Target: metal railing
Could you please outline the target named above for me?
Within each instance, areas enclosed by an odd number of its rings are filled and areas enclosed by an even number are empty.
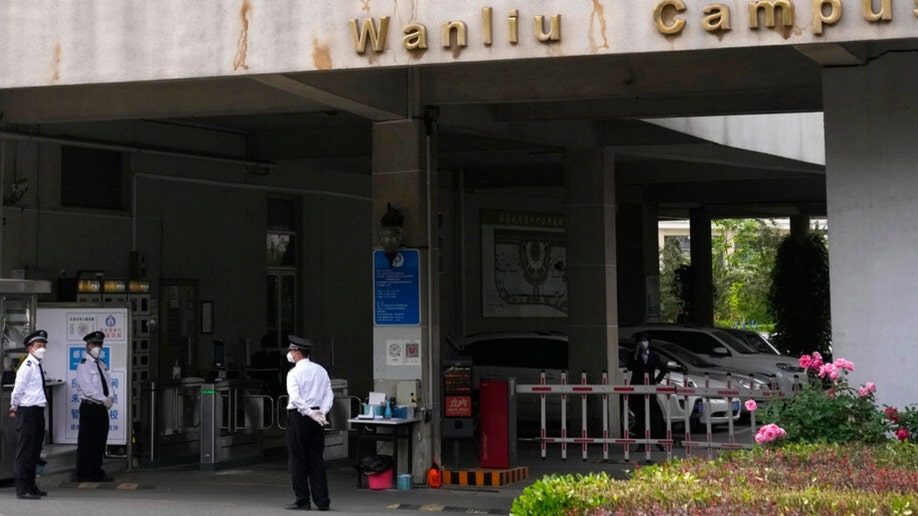
[[[683,385],[673,384],[668,374],[661,385],[652,385],[645,374],[644,385],[609,385],[607,372],[602,372],[600,384],[589,384],[586,373],[581,373],[580,384],[569,384],[566,371],[562,373],[560,384],[547,384],[544,370],[540,376],[540,383],[535,385],[517,384],[516,395],[540,395],[540,433],[536,440],[540,442],[541,456],[545,458],[548,444],[560,444],[562,459],[566,459],[568,445],[580,445],[582,458],[588,459],[588,445],[602,445],[603,460],[609,460],[609,445],[623,446],[625,461],[629,460],[631,445],[644,445],[646,458],[650,460],[650,446],[663,445],[669,460],[675,446],[682,446],[688,456],[694,448],[706,449],[709,459],[714,449],[752,449],[756,427],[755,413],[751,411],[749,424],[752,434],[748,443],[737,442],[735,434],[736,426],[732,409],[731,398],[749,399],[760,400],[783,399],[787,394],[777,388],[773,378],[769,389],[747,388],[734,384],[733,376],[728,373],[725,388],[711,387],[706,374],[703,387],[690,386],[686,376]],[[727,398],[731,413],[727,420],[727,442],[713,441],[711,399]],[[644,404],[644,435],[632,437],[629,427],[629,404],[632,397],[641,397]],[[652,438],[651,433],[651,396],[661,396],[668,402],[660,405],[665,421],[665,438]],[[600,396],[602,403],[601,434],[597,437],[588,436],[588,400],[589,396]],[[569,435],[567,423],[568,396],[579,395],[581,400],[581,430],[576,438]],[[547,426],[546,400],[547,396],[560,396],[560,436],[549,436]],[[693,398],[701,399],[704,406],[705,440],[693,440],[691,417],[695,407],[689,402]],[[622,437],[610,437],[610,395],[619,395],[622,401]],[[684,409],[684,435],[681,440],[673,438],[673,417],[670,410],[670,397],[681,397]],[[800,382],[795,374],[795,392]],[[755,385],[754,377],[750,375],[750,385]]]

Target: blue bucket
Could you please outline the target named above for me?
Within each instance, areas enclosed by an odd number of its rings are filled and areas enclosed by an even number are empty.
[[[400,474],[397,478],[397,490],[410,490],[412,482],[412,475],[408,474]]]

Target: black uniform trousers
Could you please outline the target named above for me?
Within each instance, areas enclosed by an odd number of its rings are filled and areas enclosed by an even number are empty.
[[[17,436],[17,445],[14,466],[14,477],[17,495],[33,494],[38,490],[35,482],[36,476],[36,468],[40,455],[45,435],[44,407],[38,406],[19,406],[16,412],[15,425]]]
[[[77,481],[100,481],[106,476],[102,467],[105,448],[109,432],[109,411],[103,404],[98,404],[87,401],[83,401],[80,406],[77,457]]]
[[[288,410],[288,426],[287,430],[288,442],[289,466],[297,505],[308,505],[310,501],[310,491],[312,500],[318,508],[326,508],[330,505],[325,462],[323,457],[324,447],[324,428],[310,417],[304,416],[295,410]]]

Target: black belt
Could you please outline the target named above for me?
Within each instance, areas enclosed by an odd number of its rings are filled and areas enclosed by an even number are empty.
[[[92,400],[87,399],[83,399],[82,401],[81,399],[81,404],[99,405],[100,406],[104,405],[104,403],[103,402],[99,402]]]

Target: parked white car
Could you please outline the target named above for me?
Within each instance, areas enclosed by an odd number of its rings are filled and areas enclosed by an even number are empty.
[[[670,342],[678,345],[717,364],[732,370],[752,372],[761,377],[769,378],[773,375],[778,388],[787,393],[792,392],[794,383],[805,381],[805,373],[797,359],[781,355],[759,353],[756,349],[741,341],[721,329],[660,324],[654,325],[620,327],[619,338],[633,340],[636,334],[644,333],[651,339]]]
[[[568,337],[559,332],[497,332],[471,335],[463,339],[459,347],[461,355],[472,359],[473,395],[478,392],[481,380],[489,378],[515,378],[517,384],[540,384],[540,372],[545,371],[547,384],[560,384],[562,372],[567,371],[569,363]],[[731,400],[724,398],[712,399],[706,404],[700,396],[690,396],[687,401],[683,396],[670,396],[668,401],[666,394],[658,394],[658,402],[662,408],[668,404],[674,424],[678,426],[683,422],[687,410],[692,423],[704,425],[709,417],[712,424],[726,424],[731,417],[737,419],[740,414],[740,405],[738,397]],[[518,395],[517,399],[517,421],[539,421],[541,412],[540,397],[535,395]],[[546,419],[553,424],[561,419],[561,396],[549,394],[546,398]],[[620,369],[617,377],[609,378],[613,382],[624,382],[630,375],[625,367],[628,352],[620,350]],[[672,384],[684,385],[685,378],[681,372],[674,372],[669,376]],[[704,386],[704,379],[688,376],[688,386],[700,387]],[[726,388],[726,383],[711,379],[710,388]],[[579,376],[572,378],[569,373],[568,383],[579,383]],[[574,397],[568,396],[568,414],[572,415],[570,402]],[[598,384],[599,378],[589,380]]]
[[[727,398],[710,398],[706,400],[703,396],[691,395],[692,396],[657,394],[657,400],[666,417],[666,411],[665,407],[669,406],[669,415],[675,428],[681,427],[684,423],[687,411],[691,427],[696,429],[707,424],[709,418],[712,425],[728,424],[730,419],[737,421],[740,417],[742,408],[739,397]],[[681,387],[700,388],[706,386],[704,377],[680,371],[670,371],[668,376],[670,384]],[[625,379],[630,379],[631,372],[627,370],[626,365],[633,349],[625,346],[619,346],[619,353],[620,372]],[[707,386],[714,389],[727,389],[726,381],[709,378]],[[636,401],[633,396],[629,396],[629,408],[634,402],[644,403],[643,396],[638,396]],[[629,426],[633,426],[633,422],[629,420]],[[661,357],[666,358],[661,352]]]

